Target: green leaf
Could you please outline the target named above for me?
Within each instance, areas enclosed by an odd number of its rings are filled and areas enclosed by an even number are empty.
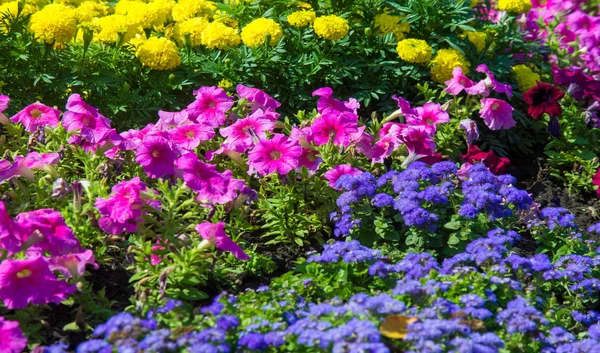
[[[449,244],[447,245],[456,245],[460,243],[460,240],[455,234],[451,234],[449,238],[447,243]]]
[[[449,222],[445,224],[444,223],[444,228],[451,230],[457,230],[460,228],[461,224],[462,223],[457,220],[454,220]]]

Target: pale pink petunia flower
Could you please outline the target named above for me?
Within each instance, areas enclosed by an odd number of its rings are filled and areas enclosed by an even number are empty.
[[[248,87],[240,84],[236,87],[236,91],[239,97],[244,99],[249,102],[253,112],[259,109],[265,111],[269,109],[274,112],[281,104],[262,90],[255,88]]]
[[[0,352],[5,353],[19,353],[24,352],[27,345],[27,340],[23,334],[22,330],[19,327],[19,321],[13,321],[7,320],[3,317],[0,317]]]
[[[47,166],[57,164],[60,160],[60,155],[57,153],[49,153],[41,154],[37,152],[29,152],[25,158],[25,167],[32,169],[42,169]]]
[[[228,237],[224,230],[225,223],[221,222],[215,224],[208,222],[203,222],[205,223],[198,224],[195,229],[206,241],[200,244],[201,249],[209,245],[214,245],[220,250],[232,253],[237,259],[244,260],[249,260],[250,258],[235,242]]]
[[[20,123],[24,126],[26,131],[31,132],[35,132],[38,128],[47,126],[54,127],[58,126],[61,113],[59,110],[52,108],[38,102],[31,104],[9,119],[14,123]]]
[[[472,143],[479,138],[479,130],[476,122],[470,119],[465,119],[460,121],[459,125],[461,129],[465,130],[466,137],[468,145],[474,144]]]
[[[248,154],[248,160],[250,167],[250,173],[257,171],[260,175],[265,175],[276,172],[284,176],[297,167],[299,157],[302,153],[302,149],[295,140],[288,139],[284,134],[274,134],[271,140],[260,140],[252,150]]]
[[[51,258],[50,263],[50,267],[53,271],[58,270],[67,278],[80,278],[85,272],[86,265],[92,265],[96,270],[99,266],[96,264],[92,250],[87,250],[82,252],[63,255]]]
[[[10,121],[3,113],[3,111],[7,109],[10,99],[8,96],[4,95],[0,95],[0,124],[5,125],[9,125]]]
[[[304,148],[312,148],[312,144],[314,140],[311,127],[300,128],[296,126],[293,126],[289,138],[292,140],[297,141],[300,146]]]
[[[512,97],[512,88],[510,85],[501,83],[496,80],[492,72],[489,70],[488,66],[484,64],[480,64],[475,71],[482,73],[486,73],[487,77],[484,81],[487,87],[492,89],[499,93],[505,93],[508,97]]]
[[[333,113],[322,116],[314,120],[311,127],[312,136],[317,146],[320,146],[331,142],[336,145],[345,147],[349,145],[351,141],[351,135],[357,132],[358,129],[356,116],[351,113],[346,112],[337,114]]]
[[[217,128],[223,125],[226,119],[226,112],[233,107],[234,103],[233,99],[221,88],[214,86],[203,86],[193,92],[197,99],[189,105],[186,110],[189,115],[189,119],[198,123],[210,126],[210,127]]]
[[[51,271],[48,264],[43,257],[36,256],[21,260],[6,259],[0,263],[0,297],[8,309],[20,309],[25,307],[30,303],[36,305],[52,303],[58,304],[65,300],[69,294],[72,294],[76,289],[75,285],[70,285],[66,282],[58,279]]]
[[[348,164],[343,164],[341,165],[337,165],[333,168],[328,171],[324,174],[324,178],[329,181],[329,184],[332,188],[337,189],[335,185],[338,179],[343,175],[357,175],[363,172],[359,169],[355,168]]]
[[[230,126],[220,129],[220,134],[227,139],[223,143],[228,145],[233,148],[238,152],[242,153],[253,147],[259,140],[267,139],[267,132],[272,132],[274,128],[274,123],[269,119],[264,118],[264,114],[262,110],[259,109],[246,118],[238,120]]]
[[[154,128],[163,131],[167,131],[182,125],[187,124],[192,122],[189,119],[189,113],[185,110],[178,112],[169,112],[158,110],[159,119]]]
[[[167,132],[169,137],[173,144],[184,150],[193,150],[200,145],[201,142],[211,140],[215,136],[215,132],[213,128],[209,126],[200,124],[185,124],[177,127]]]
[[[176,155],[170,142],[163,137],[157,136],[145,136],[141,145],[137,148],[136,155],[136,162],[142,166],[149,177],[154,178],[159,178],[172,175],[174,174],[174,162],[176,158]]]
[[[453,78],[445,82],[447,86],[445,91],[453,95],[457,95],[464,90],[469,94],[473,95],[476,94],[481,94],[486,91],[485,83],[483,81],[479,84],[477,84],[465,75],[464,75],[461,67],[456,67],[453,71]]]
[[[516,121],[512,118],[514,108],[504,101],[499,99],[489,98],[481,99],[482,108],[479,112],[485,123],[491,130],[509,129],[516,125]]]

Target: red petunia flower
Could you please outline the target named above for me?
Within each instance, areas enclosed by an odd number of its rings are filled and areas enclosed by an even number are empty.
[[[478,162],[483,164],[489,168],[492,173],[497,174],[502,174],[511,161],[507,158],[502,158],[496,155],[492,151],[486,152],[482,151],[479,147],[475,145],[469,146],[467,154],[461,156],[467,163],[474,164]]]
[[[598,198],[600,198],[600,169],[598,169],[596,173],[592,178],[592,181],[593,185],[599,186],[599,187],[596,191]]]
[[[530,105],[528,112],[533,118],[537,120],[545,113],[549,114],[551,116],[556,116],[561,115],[562,109],[558,101],[566,94],[555,86],[541,82],[537,82],[537,85],[533,87],[524,94],[523,97],[526,103]]]

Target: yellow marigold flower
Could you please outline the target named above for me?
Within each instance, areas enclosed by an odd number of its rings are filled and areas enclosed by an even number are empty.
[[[127,42],[127,46],[125,48],[129,50],[131,52],[136,53],[142,44],[144,44],[147,40],[145,33],[144,35],[137,34],[136,36],[131,39]]]
[[[400,22],[403,18],[399,16],[393,16],[386,13],[382,13],[375,16],[375,27],[379,28],[380,32],[385,34],[389,33],[393,33],[397,41],[405,38],[405,34],[410,32],[410,24],[407,22]]]
[[[168,14],[162,10],[159,3],[145,3],[137,1],[131,1],[123,0],[118,2],[115,8],[116,15],[126,15],[130,25],[136,27],[140,26],[144,28],[151,28],[154,26],[159,26],[166,22]]]
[[[485,48],[486,40],[486,34],[483,32],[477,32],[471,31],[473,32],[467,32],[466,35],[468,40],[476,47],[478,52],[480,52]]]
[[[10,13],[12,16],[16,16],[18,12],[18,1],[14,1],[10,2],[4,3],[0,5],[0,14]],[[21,15],[21,16],[25,16],[33,13],[37,10],[36,9],[33,5],[27,4],[26,3],[22,10]]]
[[[201,43],[201,35],[205,28],[209,25],[209,21],[203,17],[199,17],[197,18],[193,18],[182,22],[176,23],[173,29],[173,36],[179,45],[184,45],[185,43],[186,37],[188,37],[190,41],[189,45],[192,47],[198,47]]]
[[[175,68],[180,65],[181,61],[178,48],[175,43],[165,38],[151,37],[140,45],[137,50],[136,55],[140,60],[142,64],[156,70],[170,70]]]
[[[430,60],[432,55],[432,49],[426,41],[418,39],[404,39],[399,42],[397,46],[397,51],[400,58],[405,61],[412,63],[424,63]]]
[[[229,27],[224,24],[220,22],[212,22],[206,27],[202,33],[201,38],[201,44],[211,49],[225,49],[229,47],[234,47],[240,44],[241,40],[236,29]]]
[[[31,16],[29,27],[31,32],[40,40],[47,43],[60,43],[69,41],[73,39],[77,31],[77,24],[76,11],[73,9],[61,4],[50,4],[45,7]]]
[[[452,78],[452,71],[457,67],[461,67],[465,75],[469,73],[470,64],[464,57],[462,53],[454,49],[440,49],[437,53],[435,57],[431,62],[431,74],[433,80],[439,83],[444,83]]]
[[[177,4],[174,0],[154,0],[149,3],[152,4],[156,9],[156,10],[159,14],[159,16],[166,18],[166,22],[171,21],[173,20],[172,15],[172,11],[173,7]]]
[[[531,0],[498,0],[498,9],[511,13],[516,14],[521,14],[527,12],[531,9],[532,5]]]
[[[232,15],[225,11],[215,11],[213,18],[214,21],[217,21],[222,23],[229,27],[236,28],[240,27],[238,22]]]
[[[306,2],[300,1],[295,1],[297,2],[293,5],[299,8],[308,9],[312,9],[312,5]]]
[[[177,22],[186,20],[191,18],[205,16],[211,16],[216,9],[215,5],[212,1],[200,0],[181,0],[172,8],[172,14],[173,20],[177,21]]]
[[[218,82],[217,86],[225,90],[227,90],[233,87],[233,83],[227,79],[222,79],[222,80]]]
[[[302,28],[312,24],[316,17],[316,13],[312,10],[297,11],[287,16],[287,21],[293,26],[298,28]]]
[[[315,32],[319,37],[330,40],[338,40],[344,37],[348,34],[349,30],[349,26],[347,20],[337,16],[333,15],[329,15],[316,18],[313,25]]]
[[[526,92],[532,87],[536,85],[536,81],[540,81],[541,79],[540,75],[534,72],[532,69],[525,65],[520,64],[515,66],[511,70],[516,79],[518,85],[521,92]]]
[[[117,42],[122,35],[122,42],[126,42],[133,38],[138,34],[144,34],[143,28],[134,26],[129,22],[126,16],[122,15],[110,15],[98,19],[94,22],[100,26],[100,31],[94,37],[94,41],[109,44],[113,44]]]
[[[479,3],[479,0],[471,0],[470,7],[473,8]]]
[[[104,3],[100,3],[93,1],[84,1],[76,8],[76,12],[77,18],[79,23],[87,22],[91,22],[95,17],[102,17],[108,15],[110,12],[110,7]]]
[[[256,47],[263,44],[267,35],[270,37],[270,45],[275,45],[284,36],[280,25],[272,19],[263,18],[259,18],[252,21],[243,28],[241,32],[241,37],[244,44],[250,47]]]
[[[241,4],[250,2],[253,0],[224,0],[224,4],[225,4],[231,7],[235,7],[241,5]]]

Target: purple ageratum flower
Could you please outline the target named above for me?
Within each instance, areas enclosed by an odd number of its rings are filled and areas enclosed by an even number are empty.
[[[208,244],[212,244],[221,250],[232,253],[237,258],[241,260],[249,260],[250,258],[235,242],[228,237],[224,230],[225,224],[222,222],[215,224],[209,222],[205,222],[197,225],[195,228],[198,233],[206,240]]]
[[[508,97],[512,97],[512,87],[507,84],[503,84],[497,81],[496,80],[494,75],[485,64],[481,64],[477,67],[476,71],[481,73],[485,73],[487,77],[484,81],[487,87],[492,89],[499,93],[505,93]]]
[[[43,127],[47,126],[54,127],[58,126],[59,120],[61,113],[59,110],[52,108],[38,102],[31,104],[9,119],[14,123],[20,123],[24,126],[26,131],[31,132],[37,131],[38,127]]]
[[[513,109],[509,104],[502,100],[491,98],[481,99],[482,108],[479,112],[485,123],[491,130],[509,129],[517,124],[512,116]]]
[[[47,262],[43,257],[37,256],[22,260],[17,260],[7,259],[0,263],[0,297],[8,309],[20,309],[25,307],[30,303],[36,305],[51,303],[58,304],[66,299],[67,295],[71,294],[75,291],[76,287],[58,279],[51,271]]]
[[[240,84],[236,87],[236,91],[239,97],[247,100],[250,104],[252,108],[252,113],[259,109],[265,111],[269,108],[269,111],[275,111],[281,104],[263,91],[259,89],[255,88],[251,88]],[[277,119],[278,114],[275,114],[273,121]]]
[[[0,346],[3,353],[22,353],[27,345],[27,340],[24,336],[22,331],[19,327],[19,323],[16,321],[5,320],[4,317],[0,317]]]
[[[271,140],[260,140],[252,150],[248,154],[248,161],[250,165],[250,172],[255,171],[264,176],[276,172],[281,175],[285,175],[297,167],[299,157],[302,153],[302,149],[297,142],[289,139],[284,134],[274,134]]]
[[[324,173],[323,177],[329,181],[330,187],[335,188],[337,183],[341,176],[346,175],[358,175],[362,173],[362,171],[356,168],[354,168],[348,164],[343,164],[341,165],[337,165],[332,169]]]
[[[424,277],[428,275],[431,270],[439,271],[439,267],[438,263],[432,255],[428,253],[421,253],[417,254],[413,253],[408,253],[404,259],[397,264],[397,271],[402,272],[406,274],[406,278],[413,279],[419,279]]]
[[[350,242],[336,242],[332,244],[326,244],[323,246],[324,250],[321,254],[310,256],[307,260],[308,263],[314,262],[321,263],[330,263],[337,262],[341,260],[347,262],[368,262],[384,258],[380,251],[371,249],[360,244],[356,239]]]
[[[394,202],[394,197],[386,193],[380,193],[375,195],[371,201],[371,203],[375,206],[380,208],[388,206],[392,206]]]
[[[534,332],[538,330],[538,325],[548,325],[549,321],[544,317],[542,313],[532,306],[530,306],[524,298],[519,297],[513,300],[508,303],[506,309],[499,313],[496,317],[498,324],[506,324],[506,329],[509,334]]]
[[[226,118],[226,112],[233,107],[234,103],[233,99],[221,88],[213,86],[203,86],[193,92],[197,99],[186,108],[189,115],[189,119],[198,123],[215,128],[222,126],[225,122]]]
[[[136,151],[136,162],[142,166],[150,178],[158,178],[172,175],[175,173],[174,164],[176,157],[172,144],[166,138],[159,136],[146,136]]]

